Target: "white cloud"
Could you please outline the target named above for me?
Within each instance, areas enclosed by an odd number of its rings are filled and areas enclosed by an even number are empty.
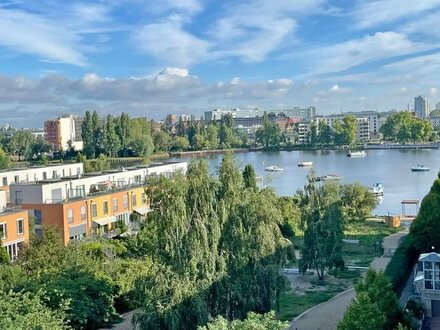
[[[421,22],[424,18],[421,13],[437,8],[440,4],[440,0],[421,0],[417,1],[401,0],[359,0],[352,14],[353,18],[358,28],[368,28],[380,25],[381,24],[393,22],[410,17],[416,17],[417,22]]]
[[[429,93],[432,95],[430,96],[436,96],[438,92],[438,89],[434,87],[432,87],[429,89]]]

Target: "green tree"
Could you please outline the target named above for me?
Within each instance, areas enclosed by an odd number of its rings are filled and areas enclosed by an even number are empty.
[[[213,149],[214,149],[218,148],[218,139],[219,139],[218,135],[219,135],[217,126],[213,124],[209,124],[206,130],[206,141],[208,148]]]
[[[205,326],[197,328],[200,330],[284,330],[288,328],[288,322],[284,322],[277,320],[273,311],[265,314],[259,314],[251,312],[248,314],[246,319],[242,320],[236,320],[231,322],[220,316],[215,319]]]
[[[0,328],[5,330],[26,329],[39,329],[44,330],[55,329],[71,329],[64,321],[65,315],[64,313],[65,305],[59,305],[55,310],[49,309],[42,301],[43,293],[39,293],[36,295],[21,292],[15,293],[11,291],[7,292],[0,291],[0,308],[1,312],[0,323]]]
[[[330,268],[343,265],[342,255],[341,257],[342,247],[343,227],[341,202],[338,190],[338,186],[331,183],[325,183],[322,187],[316,184],[313,170],[309,175],[308,184],[304,187],[304,191],[300,195],[301,200],[300,205],[302,209],[302,222],[305,228],[304,233],[304,242],[302,250],[302,257],[300,261],[300,267],[304,272],[308,269],[315,269],[320,280],[324,279],[325,274]]]
[[[120,141],[117,134],[116,135],[115,124],[115,119],[110,115],[108,115],[103,129],[102,140],[102,147],[106,154],[110,157],[116,157],[120,148]]]
[[[111,168],[111,165],[108,159],[104,154],[100,154],[93,163],[93,170],[96,171],[100,172],[108,170]]]
[[[257,182],[255,171],[252,165],[249,164],[245,166],[243,173],[243,180],[245,188],[250,189],[254,191],[258,191]]]
[[[222,123],[220,127],[219,133],[220,147],[223,148],[230,148],[234,143],[234,135],[231,127],[228,126],[224,123]]]
[[[9,168],[10,163],[10,159],[8,155],[6,155],[6,154],[2,148],[0,146],[0,169],[5,169]]]
[[[318,141],[318,128],[315,122],[312,122],[310,128],[310,143],[313,147]]]
[[[115,131],[118,137],[119,137],[121,152],[122,150],[122,157],[127,157],[128,147],[130,143],[131,133],[130,128],[130,119],[129,115],[123,112],[122,112],[121,116],[116,118],[116,124]]]
[[[25,160],[29,160],[32,156],[32,145],[34,138],[31,132],[26,130],[21,130],[14,133],[10,140],[10,147],[13,154],[18,156],[19,162],[22,158],[22,156]]]
[[[349,146],[350,145],[354,144],[356,137],[356,129],[357,131],[356,124],[356,117],[353,115],[348,115],[343,118],[343,122],[342,124],[345,136],[346,142]]]
[[[85,155],[89,158],[94,158],[95,156],[95,150],[96,146],[94,136],[95,134],[94,129],[94,125],[90,111],[86,111],[85,114],[84,118],[81,125],[81,135],[83,143],[83,150]]]
[[[160,130],[162,131],[155,132],[153,135],[153,140],[156,153],[157,152],[166,152],[169,150],[171,143],[171,136],[167,132]]]
[[[149,122],[148,122],[146,118],[135,118],[131,120],[131,141],[130,146],[137,155],[143,157],[147,157],[151,155],[154,149],[154,145],[153,140],[151,133],[151,126]]]
[[[262,144],[265,148],[278,147],[281,141],[281,135],[280,128],[275,124],[270,123],[267,113],[265,113],[263,117],[263,126],[257,129],[255,134],[257,142]]]
[[[359,183],[349,184],[341,185],[342,211],[345,219],[349,221],[358,220],[363,220],[367,217],[370,216],[372,211],[376,206],[378,202],[377,198],[369,192],[367,188]]]
[[[183,151],[188,150],[189,146],[190,146],[189,143],[188,138],[184,136],[183,137],[179,136],[175,137],[172,143],[172,147],[173,151]]]

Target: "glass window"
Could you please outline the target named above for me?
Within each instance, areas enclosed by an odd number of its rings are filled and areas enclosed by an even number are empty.
[[[7,237],[7,225],[6,223],[2,223],[1,225],[0,223],[0,236],[2,239],[6,239]]]
[[[137,197],[134,193],[132,196],[132,207],[135,207],[137,204]]]
[[[440,281],[435,281],[435,283],[434,281],[435,285],[434,289],[436,290],[440,290]]]
[[[440,272],[439,271],[435,271],[434,274],[434,279],[436,280],[440,280]]]
[[[17,175],[15,176],[14,177],[14,181],[15,183],[19,183],[19,176]]]
[[[103,212],[105,215],[109,213],[108,206],[108,201],[104,201],[103,204]]]
[[[124,209],[128,209],[128,197],[129,196],[125,195],[123,197],[123,205]]]
[[[42,223],[42,215],[41,210],[37,209],[34,210],[35,224],[37,225],[41,225]]]
[[[118,210],[118,202],[117,198],[113,198],[113,212],[119,211]]]
[[[8,182],[7,177],[3,177],[2,180],[2,184],[3,186],[7,186],[8,184]]]
[[[424,269],[432,269],[432,262],[428,261],[425,261],[424,264]]]
[[[68,211],[68,222],[69,224],[73,223],[74,220],[73,209],[69,208]]]
[[[425,289],[429,289],[432,290],[433,288],[433,286],[432,281],[426,280],[425,281]]]
[[[47,173],[45,172],[43,172],[43,180],[46,180],[47,178]]]
[[[18,204],[22,204],[22,191],[15,191],[15,204],[20,205]]]
[[[96,203],[95,203],[91,205],[91,212],[92,218],[98,217],[97,216],[97,207]]]
[[[86,208],[85,206],[81,206],[81,210],[80,208],[81,214],[81,218],[82,222],[84,220],[86,220]]]
[[[20,235],[24,234],[24,220],[22,219],[18,219],[17,222],[17,234]]]
[[[434,269],[439,270],[440,270],[440,262],[435,262],[434,265]]]

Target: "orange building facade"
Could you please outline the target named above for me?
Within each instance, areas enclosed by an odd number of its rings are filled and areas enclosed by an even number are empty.
[[[47,225],[54,226],[59,230],[65,244],[91,236],[98,236],[109,238],[116,236],[121,233],[122,227],[130,231],[133,225],[130,215],[136,213],[141,217],[146,215],[149,211],[147,198],[146,198],[143,186],[138,186],[105,193],[90,194],[86,197],[82,198],[67,200],[59,203],[47,204],[22,204],[23,209],[27,209],[35,217],[36,231],[37,235],[41,233],[42,226]]]
[[[11,260],[15,259],[19,253],[29,241],[29,220],[28,211],[24,210],[20,210],[8,209],[4,208],[0,213],[0,233],[1,243],[2,247],[6,248]]]

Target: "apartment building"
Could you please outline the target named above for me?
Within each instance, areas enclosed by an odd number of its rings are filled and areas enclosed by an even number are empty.
[[[17,257],[19,253],[29,241],[29,218],[28,211],[17,208],[7,208],[7,192],[4,190],[0,190],[0,230],[1,246],[6,249],[11,260],[13,260]]]
[[[64,115],[54,120],[49,120],[44,123],[45,138],[48,143],[52,145],[53,151],[57,152],[69,149],[68,142],[70,141],[73,147],[77,150],[82,150],[83,144],[81,134],[81,129],[82,119],[75,115]]]
[[[220,120],[223,116],[227,114],[231,115],[236,121],[239,120],[243,121],[245,118],[249,118],[249,120],[253,120],[251,119],[257,117],[263,118],[264,113],[274,113],[275,115],[282,114],[287,117],[294,118],[313,118],[316,114],[316,108],[312,106],[311,107],[305,108],[296,107],[292,108],[274,110],[270,109],[234,109],[228,110],[216,109],[204,112],[204,118],[207,123],[213,120]]]
[[[424,306],[425,315],[428,317],[440,317],[440,255],[434,252],[421,254],[419,257],[417,265],[414,270],[414,280],[413,284],[416,293],[419,294]]]

